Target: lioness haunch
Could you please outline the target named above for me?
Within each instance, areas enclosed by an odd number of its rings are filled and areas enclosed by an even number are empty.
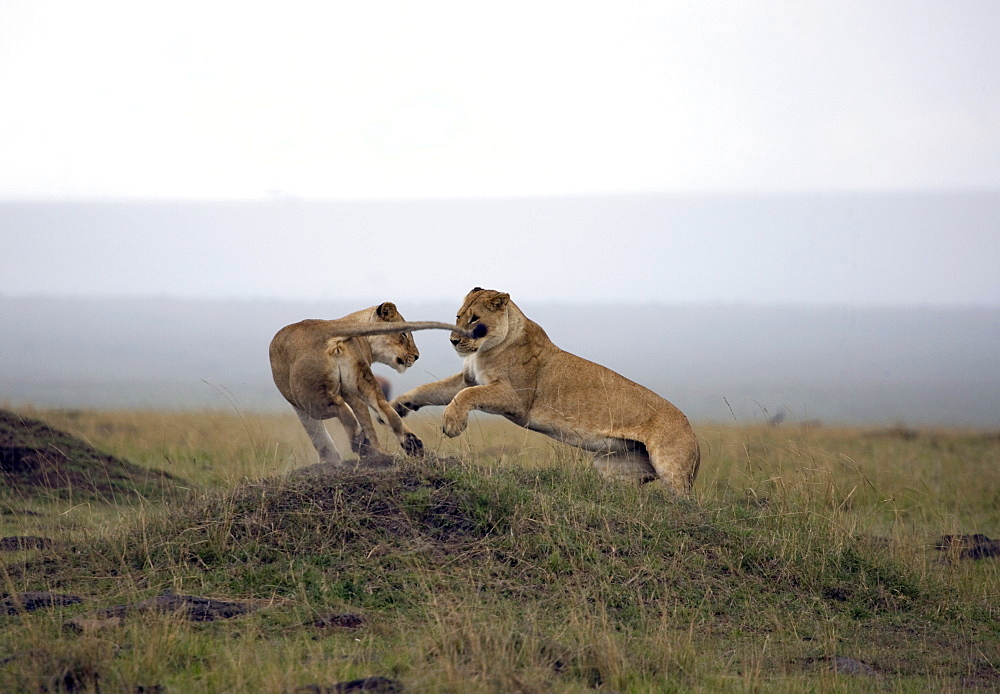
[[[476,287],[466,296],[455,321],[468,334],[452,333],[451,342],[465,363],[462,372],[440,381],[422,385],[392,400],[393,407],[400,416],[427,405],[444,405],[443,432],[453,438],[466,429],[469,412],[474,409],[503,416],[517,424],[595,453],[594,463],[604,474],[633,478],[645,483],[658,478],[677,494],[690,494],[701,461],[698,442],[685,415],[661,396],[607,368],[566,352],[553,344],[542,328],[524,315],[507,294]]]

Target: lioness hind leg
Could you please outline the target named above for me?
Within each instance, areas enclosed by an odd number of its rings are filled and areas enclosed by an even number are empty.
[[[679,436],[666,441],[646,442],[652,465],[658,477],[676,494],[683,496],[690,495],[700,464],[700,448],[695,436],[692,432],[687,435]]]
[[[642,449],[632,451],[619,451],[608,453],[599,453],[594,456],[594,466],[603,476],[616,479],[632,480],[639,484],[650,482],[657,478],[656,472],[650,461],[649,457]]]
[[[303,427],[317,452],[320,463],[331,463],[338,464],[344,462],[323,422],[310,416],[298,407],[293,407]]]
[[[351,450],[360,456],[362,451],[369,448],[370,442],[365,432],[359,423],[353,410],[346,401],[342,401],[337,409],[336,418],[341,422],[350,443]]]
[[[384,457],[388,455],[379,446],[376,432],[369,412],[367,403],[355,394],[344,393],[344,397],[353,413],[357,427],[351,434],[352,449],[362,458],[369,456]]]

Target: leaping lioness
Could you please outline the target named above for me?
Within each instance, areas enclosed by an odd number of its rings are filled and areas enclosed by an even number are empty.
[[[466,428],[468,413],[474,409],[503,416],[517,424],[595,453],[595,464],[604,474],[635,478],[644,483],[659,478],[677,494],[690,494],[700,465],[700,452],[696,437],[685,415],[661,396],[603,366],[561,350],[548,337],[543,329],[524,315],[507,294],[476,287],[466,296],[455,321],[463,330],[451,333],[451,342],[464,361],[463,371],[449,378],[417,387],[391,401],[400,416],[426,405],[444,405],[443,430],[448,437],[456,437]]]
[[[419,356],[411,331],[436,328],[467,333],[457,326],[436,322],[405,322],[391,301],[333,320],[306,320],[281,328],[271,341],[269,351],[273,378],[277,388],[294,409],[318,454],[320,463],[342,463],[342,458],[321,420],[338,418],[346,429],[352,450],[361,457],[386,454],[379,446],[368,407],[376,409],[393,431],[407,455],[423,455],[423,443],[404,423],[388,403],[371,369],[371,364],[376,361],[390,365],[402,374]]]

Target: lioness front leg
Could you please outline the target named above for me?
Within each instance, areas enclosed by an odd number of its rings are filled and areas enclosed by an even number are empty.
[[[459,391],[445,409],[443,417],[442,430],[448,436],[453,438],[461,434],[467,427],[468,414],[472,410],[478,410],[493,414],[502,415],[516,420],[524,417],[523,404],[510,386],[500,382],[496,382],[488,385],[472,386]]]
[[[422,456],[424,452],[423,442],[403,423],[401,418],[389,403],[379,391],[372,406],[382,417],[385,423],[391,428],[404,452],[410,456]]]
[[[462,372],[444,379],[419,386],[395,398],[391,403],[392,408],[400,417],[404,417],[411,412],[419,409],[424,406],[448,405],[457,393],[468,385]]]
[[[364,420],[359,416],[363,427],[365,419],[371,427],[371,419],[369,408],[373,409],[381,422],[388,425],[392,430],[404,452],[411,456],[419,456],[423,454],[423,442],[403,424],[400,418],[388,403],[381,388],[373,374],[369,371],[363,371],[360,375],[357,382],[357,395],[362,399],[364,404],[358,406],[364,412]],[[370,436],[374,439],[374,427],[372,426]]]

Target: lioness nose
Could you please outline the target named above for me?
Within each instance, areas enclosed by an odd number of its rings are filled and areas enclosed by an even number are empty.
[[[453,346],[457,346],[460,340],[460,338],[452,337],[449,339]]]

